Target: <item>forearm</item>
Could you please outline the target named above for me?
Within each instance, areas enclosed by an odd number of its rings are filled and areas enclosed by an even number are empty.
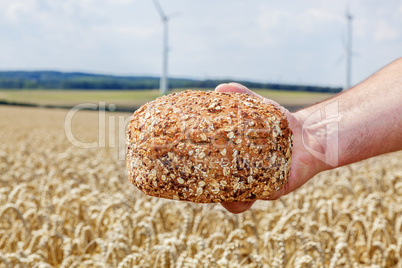
[[[308,151],[314,155],[317,162],[318,170],[324,170],[348,164],[382,154],[402,149],[402,57],[373,75],[359,85],[328,100],[299,111],[294,114],[299,121],[303,132],[303,141]]]

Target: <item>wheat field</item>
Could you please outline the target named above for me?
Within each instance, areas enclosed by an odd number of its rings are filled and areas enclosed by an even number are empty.
[[[84,149],[76,147],[67,140],[64,129],[66,110],[12,107],[0,106],[0,267],[257,267],[402,267],[402,152],[382,156],[320,174],[299,190],[276,201],[258,201],[251,210],[239,215],[227,213],[219,204],[198,204],[153,198],[144,195],[128,182],[125,171],[125,162],[118,157],[121,148],[108,146],[100,148]],[[74,135],[82,141],[95,141],[98,137],[98,113],[93,111],[80,111],[75,115],[72,128]]]

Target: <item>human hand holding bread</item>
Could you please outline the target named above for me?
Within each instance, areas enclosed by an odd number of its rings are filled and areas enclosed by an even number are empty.
[[[289,127],[293,133],[293,145],[292,160],[288,182],[280,189],[267,198],[262,198],[262,200],[274,200],[279,198],[283,195],[287,194],[298,188],[305,183],[316,174],[318,173],[318,169],[314,168],[316,160],[310,153],[308,153],[303,145],[301,135],[301,126],[297,118],[285,108],[273,101],[265,98],[253,92],[246,87],[237,83],[231,83],[229,84],[220,84],[215,90],[218,92],[238,92],[254,96],[267,103],[270,103],[279,108],[285,115],[289,123]],[[253,205],[256,200],[252,201],[241,202],[222,202],[222,205],[229,211],[233,213],[241,213],[249,209]]]
[[[271,195],[268,199],[273,200],[290,193],[301,186],[320,172],[356,162],[372,157],[397,151],[402,149],[402,58],[399,58],[375,73],[359,84],[352,88],[337,94],[333,97],[293,113],[284,110],[293,134],[293,146],[292,161],[288,183],[282,188]],[[229,203],[225,202],[221,204],[232,213],[241,213],[250,208],[254,202],[235,202]],[[233,91],[256,95],[248,89],[238,84],[225,84],[217,87],[216,91]],[[274,102],[265,99],[265,101],[273,103],[277,106]]]
[[[304,171],[302,179],[308,178],[311,170],[305,165],[297,164],[308,162],[308,159],[299,160],[302,156],[298,134],[297,121],[292,114],[278,104],[254,93],[240,84],[232,83],[219,85],[214,92],[207,92],[188,91],[163,97],[147,104],[134,113],[128,131],[128,144],[127,165],[130,181],[148,195],[173,199],[204,203],[209,202],[219,202],[232,213],[239,213],[245,211],[258,199],[276,199],[300,186],[304,181],[295,179],[298,169]],[[294,134],[297,139],[292,147]],[[298,160],[298,163],[292,162],[292,158]],[[291,153],[294,147],[296,152]]]
[[[293,113],[289,112],[278,104],[254,93],[242,85],[234,83],[219,85],[214,92],[191,92],[177,93],[165,96],[145,105],[134,113],[127,132],[128,136],[127,165],[128,175],[131,182],[148,195],[159,197],[203,203],[219,202],[231,213],[240,213],[249,209],[257,199],[274,200],[293,191],[305,183],[319,172],[355,162],[368,158],[402,149],[402,105],[402,59],[398,59],[355,87],[322,102]],[[310,120],[313,114],[314,120]]]

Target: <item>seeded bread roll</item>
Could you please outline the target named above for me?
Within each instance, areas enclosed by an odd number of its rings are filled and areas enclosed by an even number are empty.
[[[129,179],[135,186],[148,195],[165,198],[203,203],[213,203],[227,201],[248,201],[268,197],[287,183],[290,169],[293,137],[285,115],[277,108],[249,95],[238,93],[226,93],[193,91],[190,90],[161,97],[144,105],[133,114],[127,132],[128,147],[126,161]]]

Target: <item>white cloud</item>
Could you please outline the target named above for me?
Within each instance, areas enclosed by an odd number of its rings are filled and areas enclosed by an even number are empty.
[[[0,13],[4,20],[11,22],[17,22],[24,18],[26,16],[33,10],[36,8],[36,1],[34,0],[28,0],[24,1],[20,0],[17,0],[13,1],[4,1],[0,2]]]
[[[343,51],[341,36],[346,32],[345,1],[299,0],[290,3],[271,0],[258,0],[245,2],[241,0],[203,1],[171,0],[159,0],[167,15],[178,12],[179,16],[171,20],[169,26],[169,44],[171,48],[169,62],[170,73],[175,76],[205,77],[237,77],[267,81],[277,80],[281,76],[281,81],[343,85],[343,66],[334,64]],[[161,67],[162,41],[162,24],[152,1],[134,0],[22,0],[0,1],[0,30],[3,34],[0,44],[0,69],[20,68],[37,69],[74,69],[101,72],[151,74],[159,74]],[[379,63],[396,57],[402,46],[402,18],[400,1],[394,0],[379,2],[375,0],[356,0],[351,2],[351,10],[355,17],[353,22],[354,40],[354,50],[361,55],[354,62],[354,78],[357,82],[379,67]],[[372,57],[373,67],[366,61]]]
[[[375,41],[379,42],[384,41],[391,41],[396,39],[399,35],[399,31],[397,27],[390,25],[387,21],[383,20],[379,20],[376,24],[374,31],[374,37]]]
[[[286,10],[274,10],[261,12],[258,18],[258,22],[261,29],[276,37],[275,40],[279,43],[287,42],[295,37],[300,36],[315,34],[323,31],[327,31],[331,25],[329,24],[339,23],[339,19],[335,15],[324,10],[320,10],[315,8],[308,8],[296,13]]]

